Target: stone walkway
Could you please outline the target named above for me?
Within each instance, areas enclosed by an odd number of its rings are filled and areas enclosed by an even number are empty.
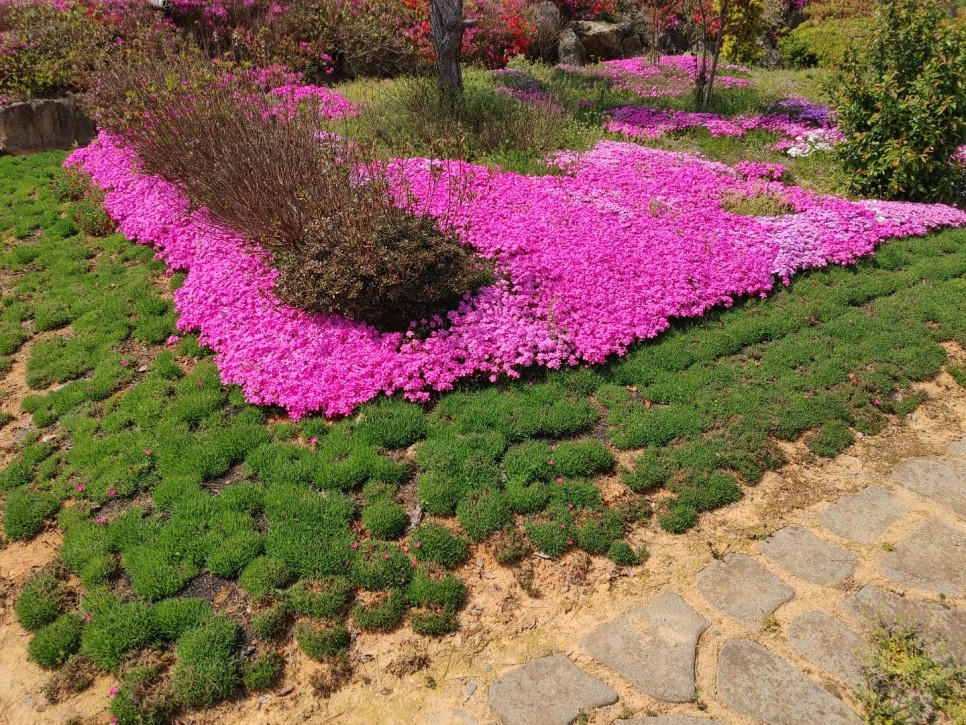
[[[594,710],[618,702],[618,692],[605,681],[616,676],[655,702],[644,717],[616,720],[627,725],[716,725],[742,723],[843,725],[863,722],[846,697],[864,682],[865,633],[878,622],[915,625],[939,655],[950,654],[966,666],[966,606],[955,605],[966,593],[966,438],[949,446],[945,456],[911,459],[897,466],[888,481],[865,488],[766,536],[748,553],[729,553],[697,572],[695,586],[658,592],[627,613],[598,627],[579,643],[588,656],[574,662],[568,654],[556,653],[516,667],[491,684],[488,695],[490,710],[505,725],[567,725],[586,713],[593,722],[612,722],[594,717]],[[809,600],[823,600],[816,592],[835,591],[825,612],[817,608],[784,618],[782,609],[809,591]],[[703,656],[715,658],[713,691],[697,692],[695,662]]]

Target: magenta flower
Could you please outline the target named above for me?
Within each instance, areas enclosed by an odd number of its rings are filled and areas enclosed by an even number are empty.
[[[420,541],[415,541],[414,543],[414,547],[416,548],[420,548],[422,544],[422,542]]]
[[[313,437],[308,440],[309,444],[313,445],[319,442],[317,437]]]
[[[152,454],[152,450],[150,449],[145,449],[142,453],[146,456],[151,456]]]
[[[173,345],[181,341],[181,337],[177,335],[172,335],[167,338],[166,343],[168,345]]]
[[[107,496],[111,497],[115,496],[117,492],[116,489],[112,488],[107,491]]]
[[[79,492],[81,492],[85,490],[85,485],[81,483],[79,483],[75,485],[75,490]]]
[[[356,549],[358,549],[359,545],[359,543],[354,541],[351,545],[351,548]]]
[[[558,477],[554,480],[557,484],[561,484],[563,482],[563,478],[562,477]]]
[[[109,693],[108,693],[110,697],[114,697],[115,696],[119,693],[119,687],[115,685],[110,688]]]

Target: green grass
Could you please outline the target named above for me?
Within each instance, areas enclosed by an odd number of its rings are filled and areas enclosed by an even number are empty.
[[[46,666],[57,666],[78,648],[102,670],[127,673],[130,660],[159,651],[166,663],[139,680],[126,673],[119,705],[165,718],[178,706],[201,706],[270,680],[271,663],[242,661],[235,629],[218,617],[217,607],[183,594],[198,576],[219,576],[251,599],[253,611],[240,623],[258,642],[285,645],[297,617],[295,640],[314,658],[338,657],[349,645],[346,617],[369,631],[404,626],[431,637],[453,632],[466,594],[459,569],[480,544],[493,548],[499,562],[510,567],[537,550],[556,558],[578,549],[632,567],[647,555],[630,531],[655,520],[669,532],[687,532],[704,513],[731,503],[786,461],[780,442],[802,440],[815,455],[836,456],[860,433],[870,436],[923,401],[911,384],[934,376],[949,360],[940,342],[966,343],[966,231],[951,231],[889,244],[853,268],[830,267],[800,276],[765,300],[748,300],[674,327],[603,366],[554,372],[526,370],[520,379],[487,384],[468,381],[424,407],[384,398],[335,423],[316,417],[279,423],[276,410],[247,405],[237,388],[222,386],[211,354],[191,335],[172,348],[162,344],[175,325],[168,294],[184,277],[165,278],[151,251],[116,236],[89,237],[70,220],[70,200],[57,201],[49,186],[63,155],[48,154],[25,158],[0,157],[0,265],[10,280],[0,302],[0,357],[15,354],[28,343],[27,380],[35,389],[23,404],[36,427],[0,474],[5,536],[23,541],[54,525],[64,537],[58,554],[73,583],[44,574],[19,593],[15,612],[24,626],[36,630],[30,655]],[[599,480],[619,478],[636,504],[616,510],[602,502]],[[419,526],[407,533],[416,491],[423,513]],[[628,451],[629,465],[615,466],[620,450]],[[622,100],[586,87],[606,102]],[[955,378],[966,380],[961,367],[948,367]]]

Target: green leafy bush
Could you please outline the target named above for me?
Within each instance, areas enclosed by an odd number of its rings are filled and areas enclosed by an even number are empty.
[[[96,237],[104,237],[110,235],[116,229],[116,224],[101,204],[100,194],[94,194],[89,192],[86,198],[72,204],[70,214],[71,220],[88,235]]]
[[[36,492],[20,489],[10,493],[6,498],[3,511],[3,519],[4,531],[7,537],[15,541],[31,538],[39,533],[43,528],[45,520],[57,511],[60,505],[59,500],[52,494],[45,492]]]
[[[857,39],[866,36],[872,23],[875,4],[875,0],[813,0],[804,10],[806,17],[804,21],[778,40],[777,47],[785,63],[793,67],[804,68],[819,65],[826,67],[835,67],[841,63],[850,45]]]
[[[417,560],[435,562],[448,569],[452,569],[462,563],[469,554],[469,546],[466,539],[451,532],[448,528],[437,522],[426,522],[412,532],[410,543],[410,549]]]
[[[278,652],[270,651],[261,654],[256,658],[243,664],[242,671],[242,678],[245,688],[248,692],[257,692],[269,689],[280,679],[284,665],[284,659]]]
[[[364,631],[391,631],[400,625],[405,616],[407,602],[404,594],[399,589],[394,589],[379,597],[377,601],[367,604],[358,603],[353,607],[352,615],[358,627]]]
[[[172,672],[171,686],[177,701],[191,707],[207,707],[231,696],[237,688],[239,681],[239,660],[235,650],[238,636],[238,626],[225,616],[217,616],[208,622],[185,633],[179,638],[176,648],[177,660]]]
[[[362,521],[368,531],[374,536],[381,539],[397,539],[403,534],[409,523],[409,518],[403,506],[387,500],[381,500],[366,506],[362,512]]]
[[[32,631],[44,626],[58,618],[64,612],[67,591],[64,585],[54,573],[49,571],[39,573],[27,581],[14,606],[15,615],[21,626]]]
[[[56,199],[61,202],[81,200],[85,196],[90,185],[90,176],[77,166],[69,166],[56,173],[51,181],[51,189]]]
[[[955,201],[962,198],[966,177],[959,165],[951,164],[951,157],[966,141],[966,84],[962,71],[966,64],[966,29],[946,22],[947,3],[936,0],[898,0],[881,4],[870,40],[849,52],[828,88],[836,103],[839,125],[847,138],[837,146],[837,155],[848,172],[851,189],[859,194],[918,201]]]
[[[306,655],[318,660],[322,660],[337,655],[348,647],[350,640],[349,632],[343,625],[337,624],[302,621],[295,626],[295,637],[300,647]]]
[[[45,667],[56,667],[61,665],[80,648],[82,633],[84,626],[82,621],[76,614],[64,614],[36,632],[28,645],[27,651],[30,659]]]

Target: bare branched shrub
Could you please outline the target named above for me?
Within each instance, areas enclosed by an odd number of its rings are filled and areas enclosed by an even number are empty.
[[[552,63],[557,60],[558,46],[560,35],[567,23],[559,11],[554,12],[543,2],[532,2],[526,9],[525,16],[532,27],[526,54],[529,59]]]
[[[410,322],[445,310],[471,288],[481,273],[477,261],[449,227],[412,206],[402,176],[376,161],[372,146],[347,140],[344,127],[324,117],[316,105],[295,107],[257,89],[242,77],[217,75],[203,62],[162,60],[134,65],[117,64],[106,70],[89,101],[101,126],[122,135],[139,155],[147,172],[159,174],[182,189],[194,204],[205,207],[212,221],[241,233],[248,240],[271,253],[277,267],[276,292],[282,301],[307,311],[337,313],[387,329],[404,329]]]

